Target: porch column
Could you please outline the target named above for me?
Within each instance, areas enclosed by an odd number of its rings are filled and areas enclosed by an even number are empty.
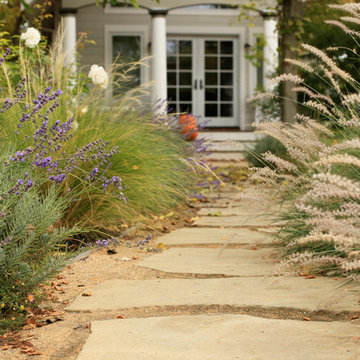
[[[157,108],[157,112],[165,114],[167,110],[167,68],[166,45],[166,17],[168,10],[159,8],[149,9],[149,13],[152,17],[152,39],[151,43],[152,63],[152,79],[153,83],[152,92],[152,103],[162,105]]]
[[[263,67],[263,77],[264,90],[270,92],[274,89],[274,85],[270,83],[270,79],[273,75],[276,70],[278,66],[279,61],[278,50],[279,43],[278,39],[277,22],[277,16],[276,12],[269,10],[264,10],[262,14],[264,21],[264,37],[265,43],[263,51],[264,60]]]
[[[77,9],[69,8],[64,8],[60,10],[63,24],[63,49],[65,56],[65,65],[70,66],[73,71],[76,72],[76,44],[77,40],[76,23],[76,17]]]

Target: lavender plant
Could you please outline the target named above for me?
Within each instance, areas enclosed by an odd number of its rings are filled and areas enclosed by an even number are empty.
[[[328,53],[304,43],[303,48],[307,55],[311,54],[315,59],[307,62],[295,60],[291,63],[315,74],[332,89],[331,93],[336,94],[336,98],[320,92],[304,83],[301,77],[288,74],[279,75],[274,81],[292,81],[295,85],[293,90],[304,94],[308,98],[303,104],[311,115],[296,115],[297,122],[291,126],[275,122],[258,124],[257,128],[258,132],[272,137],[281,143],[287,151],[286,159],[268,152],[262,155],[269,165],[263,168],[254,168],[252,178],[277,189],[281,199],[289,203],[286,213],[280,214],[280,219],[285,221],[279,236],[278,242],[283,248],[284,259],[281,265],[282,269],[295,267],[323,274],[343,275],[356,280],[360,280],[360,223],[359,219],[360,199],[360,154],[359,123],[360,98],[358,94],[360,82],[339,67],[336,61],[336,51],[357,57],[350,49],[335,48],[328,49]],[[357,41],[360,33],[355,30],[351,30],[349,26],[360,23],[360,4],[344,4],[331,7],[344,11],[346,15],[335,21],[329,21]]]
[[[84,189],[99,194],[108,193],[117,201],[126,202],[121,177],[107,174],[112,159],[118,152],[117,147],[112,147],[106,142],[100,139],[79,147],[71,149],[64,146],[70,142],[73,119],[62,122],[53,116],[60,105],[59,98],[62,94],[61,90],[52,91],[49,86],[29,104],[25,102],[27,82],[24,78],[18,85],[13,98],[7,97],[0,109],[1,131],[6,123],[7,131],[10,123],[15,125],[13,136],[6,136],[6,132],[2,130],[0,163],[0,313],[5,320],[0,322],[0,330],[3,324],[9,325],[7,319],[21,315],[25,315],[32,302],[38,286],[58,271],[68,258],[67,241],[84,230],[74,226],[69,227],[62,226],[64,215],[71,205],[84,195]],[[81,184],[72,188],[67,187],[69,182]]]

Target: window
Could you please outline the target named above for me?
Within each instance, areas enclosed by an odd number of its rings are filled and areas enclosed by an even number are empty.
[[[112,35],[112,61],[120,65],[119,68],[122,73],[126,74],[126,80],[121,80],[121,83],[119,86],[115,86],[114,93],[117,94],[125,92],[131,89],[140,85],[141,81],[141,70],[139,66],[135,67],[131,64],[138,62],[141,58],[141,35]],[[120,81],[118,77],[115,81]]]

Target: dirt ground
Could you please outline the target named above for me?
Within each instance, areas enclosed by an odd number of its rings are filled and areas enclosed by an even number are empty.
[[[117,313],[72,313],[63,311],[78,295],[91,296],[91,288],[95,285],[110,278],[129,279],[148,279],[162,277],[174,277],[167,274],[163,274],[136,266],[141,259],[152,254],[147,248],[155,248],[158,244],[157,237],[180,227],[191,226],[192,218],[196,216],[196,210],[191,208],[184,208],[175,214],[155,219],[151,226],[141,225],[129,230],[129,234],[121,238],[118,245],[90,250],[69,265],[43,289],[48,299],[41,305],[45,312],[36,316],[36,324],[29,323],[24,329],[6,337],[0,337],[0,360],[17,360],[37,357],[41,359],[75,359],[90,331],[90,321],[97,319],[112,319],[118,316],[129,316],[127,312]],[[144,240],[148,234],[153,238],[143,249],[136,245],[136,241]],[[141,288],[138,295],[141,296]]]

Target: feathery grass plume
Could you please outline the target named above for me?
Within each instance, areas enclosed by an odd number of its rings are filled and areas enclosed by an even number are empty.
[[[296,240],[297,243],[302,245],[314,242],[328,242],[333,244],[337,244],[344,245],[352,247],[355,244],[360,244],[360,240],[355,238],[337,235],[329,234],[318,233],[314,233],[312,234],[307,236]]]
[[[289,64],[291,64],[303,69],[308,72],[310,73],[314,71],[314,69],[309,65],[301,61],[289,58],[285,58],[284,61]]]
[[[295,116],[296,124],[285,124],[272,122],[256,124],[256,132],[272,137],[282,144],[286,152],[281,155],[264,150],[258,157],[264,160],[265,170],[253,169],[253,174],[249,179],[250,183],[253,178],[267,185],[267,190],[272,187],[279,200],[291,205],[277,217],[283,223],[277,239],[277,244],[282,247],[284,258],[280,268],[289,267],[293,269],[305,269],[316,273],[348,276],[351,279],[359,279],[360,268],[358,264],[360,253],[360,145],[359,133],[360,119],[359,94],[360,82],[342,69],[336,62],[335,54],[329,56],[326,52],[304,43],[303,49],[313,56],[313,60],[306,59],[312,67],[306,70],[321,69],[316,75],[326,84],[325,94],[304,84],[301,78],[291,78],[302,85],[293,87],[294,91],[304,93],[305,100],[303,105],[312,109],[312,115],[300,113]],[[357,35],[357,30],[350,29],[351,24],[359,25],[360,21],[360,4],[344,4],[333,7],[348,12],[351,17],[343,17],[339,21],[346,21],[350,26],[340,25],[337,20],[328,22],[348,34]],[[295,60],[288,61],[306,71],[305,63]],[[289,74],[277,76],[275,81],[290,80]],[[328,51],[342,51],[340,46]]]
[[[307,44],[302,44],[303,48],[321,59],[322,62],[328,66],[331,70],[333,74],[337,75],[347,81],[355,81],[351,76],[351,75],[347,73],[338,67],[336,64],[326,53],[319,49],[311,45]]]
[[[313,92],[309,89],[305,87],[295,87],[291,89],[291,90],[295,92],[300,92],[304,93],[313,99],[320,99],[324,100],[329,103],[329,104],[334,105],[334,103],[332,99],[328,96],[327,95],[319,94]]]
[[[275,77],[271,79],[271,83],[277,83],[287,81],[292,82],[296,84],[303,83],[303,79],[300,76],[289,73],[287,74],[283,74]]]
[[[360,37],[360,32],[353,30],[347,27],[343,22],[335,20],[326,20],[325,23],[339,27],[344,33],[352,35],[359,37]]]

